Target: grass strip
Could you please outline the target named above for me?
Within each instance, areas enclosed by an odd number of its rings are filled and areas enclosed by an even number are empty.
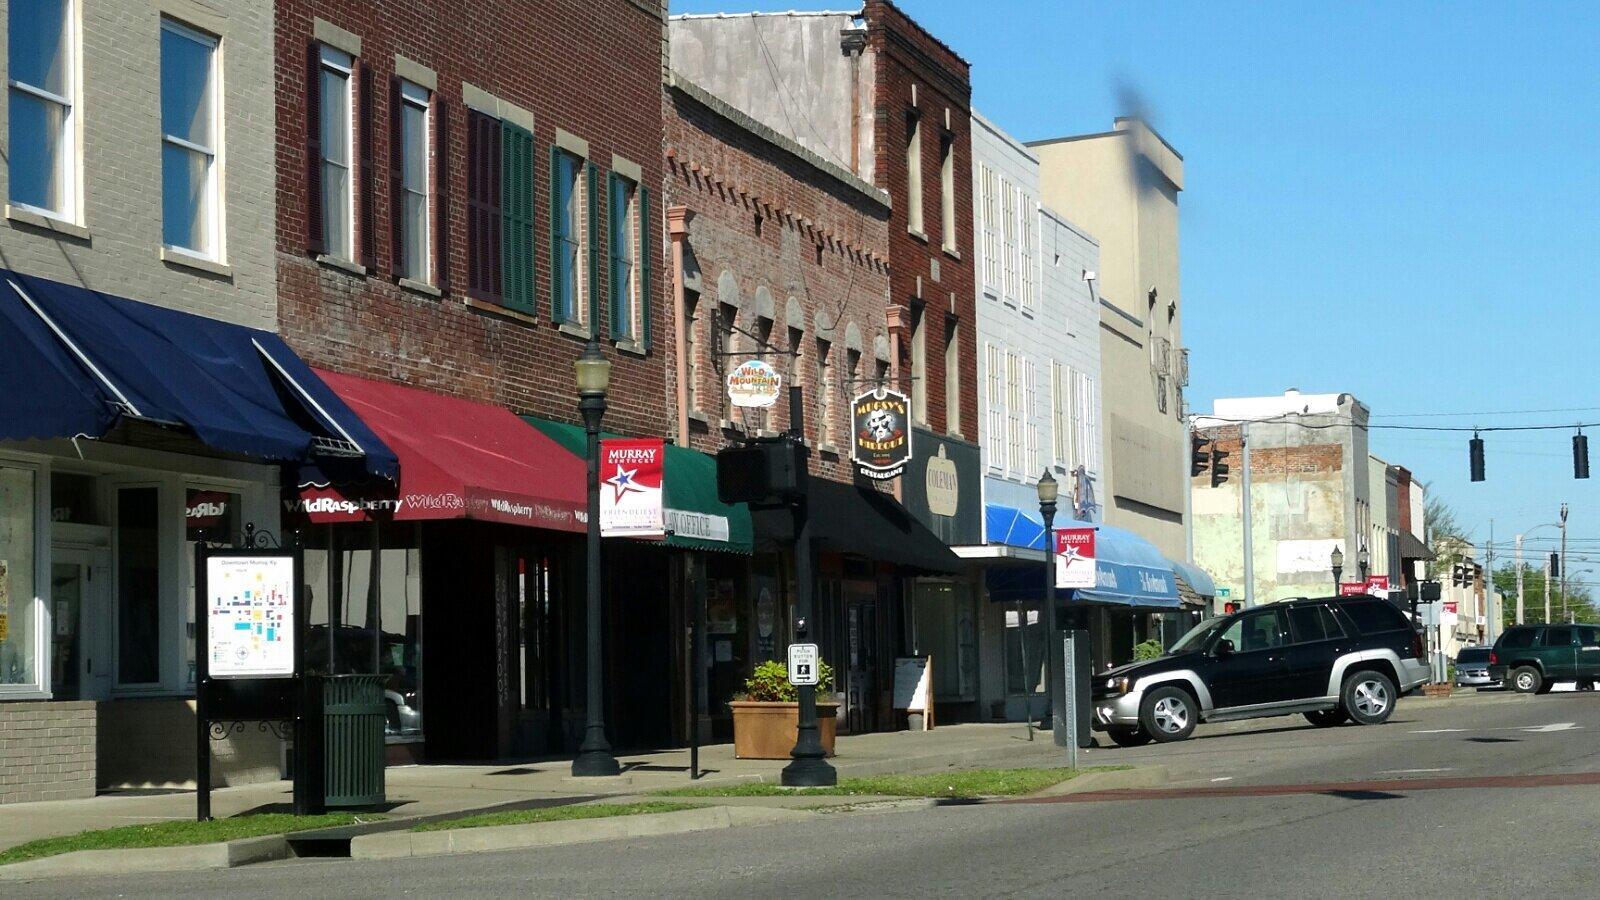
[[[42,858],[80,850],[127,849],[198,845],[322,828],[351,825],[383,818],[375,815],[358,816],[351,813],[334,813],[312,816],[298,816],[280,813],[265,813],[220,819],[204,822],[174,820],[82,832],[74,835],[38,839],[0,851],[0,865]]]
[[[658,801],[645,801],[636,803],[616,804],[571,805],[552,807],[492,812],[467,816],[460,818],[433,821],[412,826],[411,831],[418,832],[550,822],[672,812],[698,808],[698,805]]]
[[[1088,772],[1107,771],[1125,767],[1073,768],[982,769],[956,770],[932,774],[902,774],[841,779],[834,787],[794,788],[768,783],[744,783],[735,785],[675,788],[656,792],[660,796],[691,797],[751,797],[805,795],[820,796],[858,796],[869,795],[930,798],[971,798],[1030,794]]]

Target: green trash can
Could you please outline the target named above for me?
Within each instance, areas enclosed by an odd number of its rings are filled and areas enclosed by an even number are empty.
[[[385,801],[386,714],[383,691],[386,675],[336,675],[323,677],[323,710],[324,798],[327,807],[360,807],[381,804]]]

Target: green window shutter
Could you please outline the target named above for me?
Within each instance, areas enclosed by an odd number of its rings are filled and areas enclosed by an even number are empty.
[[[561,297],[564,263],[561,242],[560,173],[561,165],[561,149],[552,145],[550,153],[550,168],[549,191],[551,249],[550,276],[550,305],[552,321],[559,324],[566,320]]]
[[[598,227],[599,219],[597,204],[597,168],[592,164],[585,164],[586,179],[587,255],[588,318],[591,336],[598,338],[601,334],[600,319],[600,268],[599,264],[601,245]]]
[[[648,189],[641,184],[637,187],[638,229],[639,238],[638,257],[639,285],[638,294],[641,343],[648,352],[651,342],[652,294],[651,273],[652,223]]]
[[[525,129],[502,121],[502,277],[504,301],[507,306],[529,314],[535,312],[534,263],[533,135]]]

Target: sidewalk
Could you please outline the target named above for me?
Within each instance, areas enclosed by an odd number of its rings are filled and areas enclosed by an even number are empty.
[[[619,778],[573,779],[568,759],[489,765],[422,765],[387,769],[387,816],[424,817],[512,804],[540,805],[646,793],[665,788],[758,781],[776,782],[787,760],[735,760],[731,743],[700,748],[701,779],[690,782],[688,749],[619,756],[625,772]],[[1055,747],[1048,732],[1036,733],[1029,743],[1022,723],[949,725],[930,732],[898,732],[839,737],[833,761],[841,778],[964,767],[1046,767],[1066,764],[1065,752]],[[0,805],[0,849],[39,838],[156,821],[193,818],[196,798],[192,791],[108,793],[92,799]],[[248,811],[289,811],[291,786],[288,780],[213,790],[212,811],[218,818]]]

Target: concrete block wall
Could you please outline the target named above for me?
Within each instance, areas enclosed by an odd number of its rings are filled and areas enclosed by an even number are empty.
[[[28,702],[0,703],[0,804],[93,797],[96,789],[97,716],[94,702]]]
[[[80,15],[76,115],[81,139],[79,208],[65,230],[39,227],[9,214],[0,223],[0,266],[124,297],[264,329],[276,329],[275,272],[272,233],[276,198],[272,150],[274,136],[272,3],[211,4],[193,0],[151,0],[147,2],[87,1],[71,5]],[[163,16],[220,37],[222,118],[220,149],[224,226],[223,272],[209,272],[161,260],[162,210],[160,119],[160,29]],[[0,165],[0,199],[10,197],[7,168]],[[6,132],[7,109],[0,104],[0,135]],[[0,0],[0,21],[4,21],[8,0]]]

